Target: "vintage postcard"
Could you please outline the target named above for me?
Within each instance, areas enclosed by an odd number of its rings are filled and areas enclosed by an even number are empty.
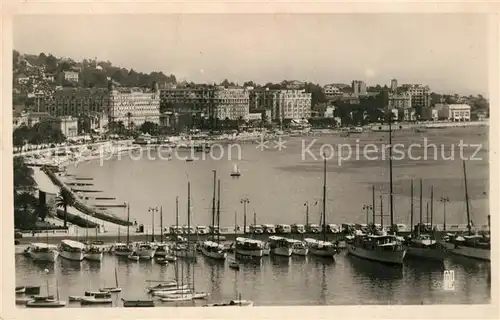
[[[498,18],[485,11],[421,13],[345,12],[230,12],[174,12],[136,13],[72,11],[23,14],[22,6],[3,15],[3,165],[2,220],[2,318],[59,317],[163,317],[167,314],[178,318],[265,317],[319,318],[328,314],[337,318],[408,317],[496,318],[498,314],[498,205],[498,189],[495,185],[498,114]]]

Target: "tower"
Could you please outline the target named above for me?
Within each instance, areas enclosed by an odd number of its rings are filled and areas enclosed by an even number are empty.
[[[397,79],[392,79],[391,82],[391,91],[394,92],[397,90],[398,86]]]

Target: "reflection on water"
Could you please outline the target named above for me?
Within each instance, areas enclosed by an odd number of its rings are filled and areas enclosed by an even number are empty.
[[[462,264],[462,259],[447,259],[444,264],[412,260],[405,261],[404,267],[395,267],[361,259],[347,254],[343,252],[336,256],[336,261],[315,257],[284,257],[266,256],[259,259],[246,259],[240,265],[240,270],[230,269],[227,262],[221,262],[199,256],[196,263],[191,260],[179,259],[177,265],[179,281],[189,284],[195,283],[195,290],[212,293],[207,301],[196,301],[196,305],[223,300],[234,299],[241,293],[243,299],[253,300],[256,305],[330,305],[383,304],[423,304],[485,303],[490,301],[491,275],[489,264],[470,260]],[[101,263],[77,262],[60,259],[53,265],[35,263],[29,258],[22,255],[16,255],[16,285],[42,285],[48,280],[51,292],[55,292],[56,280],[58,281],[61,298],[67,300],[68,295],[83,295],[84,290],[98,290],[101,286],[115,286],[114,270],[117,269],[119,285],[124,290],[117,295],[113,305],[121,305],[120,299],[143,299],[148,297],[145,288],[150,281],[175,279],[176,263],[161,266],[153,261],[136,262],[106,254]],[[443,291],[443,272],[445,270],[454,270],[456,282],[454,292]],[[191,306],[193,303],[181,303],[177,304],[161,303],[166,306]],[[72,303],[69,307],[78,307],[81,305]]]

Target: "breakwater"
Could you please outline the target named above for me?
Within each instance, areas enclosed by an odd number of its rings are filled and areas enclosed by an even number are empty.
[[[101,210],[96,210],[90,207],[79,199],[79,197],[75,194],[71,188],[70,188],[57,177],[52,171],[52,170],[46,167],[42,167],[41,169],[49,178],[55,185],[64,190],[70,193],[74,202],[73,202],[72,206],[79,210],[79,211],[83,213],[105,221],[113,223],[124,226],[131,225],[133,224],[124,219],[116,216],[108,212],[104,212]]]

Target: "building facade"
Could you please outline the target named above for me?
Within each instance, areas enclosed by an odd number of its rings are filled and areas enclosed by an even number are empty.
[[[393,92],[397,91],[398,87],[398,84],[397,79],[392,79],[391,82],[391,84],[390,88],[392,92]]]
[[[69,116],[78,117],[87,114],[97,114],[108,113],[109,97],[109,93],[107,89],[73,88],[62,88],[47,96],[39,98],[36,102],[38,110],[45,111],[51,115],[57,117]]]
[[[471,106],[466,104],[436,104],[435,108],[438,113],[438,118],[441,120],[447,120],[456,122],[463,121],[471,121]]]
[[[160,124],[160,92],[156,83],[150,90],[137,88],[126,88],[116,87],[110,82],[109,89],[109,97],[108,116],[110,122],[123,122],[127,127],[140,126],[146,121],[158,124]]]
[[[218,88],[215,93],[215,117],[220,120],[224,120],[227,119],[232,120],[236,120],[241,119],[248,120],[250,100],[249,99],[249,91],[244,88]]]
[[[430,107],[431,98],[430,97],[430,90],[428,86],[423,86],[418,84],[415,84],[411,85],[404,85],[402,91],[408,94],[410,94],[411,98],[412,106],[415,107],[426,108]]]
[[[340,97],[342,97],[343,93],[343,91],[338,87],[334,85],[331,84],[329,85],[324,86],[323,90],[326,98],[330,100],[330,99],[334,99]]]
[[[281,121],[287,119],[309,119],[311,116],[311,104],[312,94],[304,91],[306,90],[271,90],[268,89],[260,91],[255,91],[252,96],[251,103],[252,107],[252,111],[256,109],[262,109],[270,111],[268,120],[277,121]]]
[[[78,82],[79,78],[79,73],[74,71],[65,71],[64,74],[64,79],[67,81]]]
[[[54,123],[56,123],[56,127],[68,138],[70,137],[74,137],[78,135],[78,121],[76,118],[69,116],[64,116],[66,117],[61,117]]]
[[[353,81],[352,82],[352,90],[354,94],[359,95],[363,95],[367,93],[367,89],[365,81],[355,80]]]
[[[402,92],[404,93],[389,93],[388,96],[388,107],[394,109],[411,109],[412,107],[412,96],[408,93]]]

